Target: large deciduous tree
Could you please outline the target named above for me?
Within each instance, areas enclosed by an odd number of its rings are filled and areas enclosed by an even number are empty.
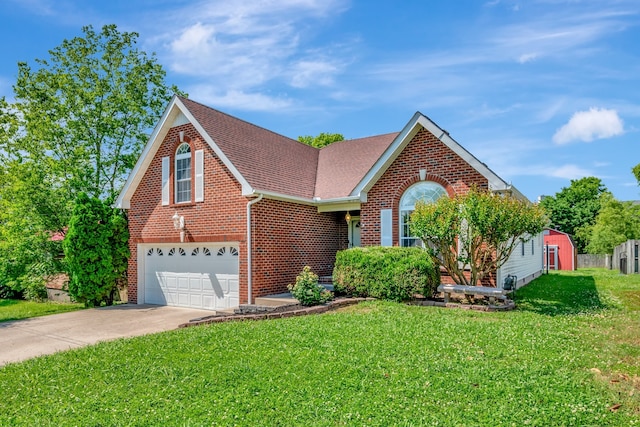
[[[542,231],[548,221],[541,208],[526,201],[519,200],[510,196],[503,196],[473,188],[466,194],[453,197],[442,197],[434,203],[418,203],[410,218],[410,226],[413,234],[425,241],[428,252],[437,265],[442,265],[457,284],[476,286],[485,278],[498,270],[510,257],[518,243],[527,241]]]
[[[589,241],[589,235],[588,230],[595,222],[596,217],[601,208],[601,196],[609,193],[600,179],[595,177],[586,177],[576,180],[571,180],[570,186],[563,188],[554,196],[545,197],[541,202],[550,220],[552,226],[557,229],[573,236],[579,253],[583,253]]]
[[[166,73],[153,55],[148,55],[136,47],[138,34],[133,32],[120,32],[115,25],[106,25],[98,32],[90,26],[82,28],[82,36],[63,41],[61,45],[49,51],[49,59],[35,59],[35,64],[19,63],[17,80],[14,86],[15,102],[9,105],[3,98],[0,103],[0,168],[12,183],[0,187],[0,202],[9,207],[3,211],[0,234],[7,235],[17,244],[26,244],[31,235],[45,236],[52,233],[64,233],[68,225],[75,198],[82,192],[102,200],[114,200],[140,152],[148,133],[159,118],[173,93],[179,93],[176,87],[165,84]],[[14,256],[0,243],[0,263]],[[19,221],[28,224],[29,233],[21,233],[18,227],[11,226]],[[46,259],[46,253],[40,250],[35,259]]]
[[[164,84],[165,73],[154,57],[136,49],[138,33],[118,32],[116,25],[105,25],[98,34],[90,25],[82,29],[84,36],[62,41],[61,45],[49,51],[50,60],[36,59],[36,69],[24,62],[18,63],[18,77],[14,89],[16,101],[14,107],[20,113],[25,132],[23,138],[17,139],[11,151],[19,150],[25,159],[46,165],[50,173],[64,179],[63,185],[74,195],[84,191],[92,197],[107,198],[115,196],[136,160],[150,128],[154,125],[175,88]]]

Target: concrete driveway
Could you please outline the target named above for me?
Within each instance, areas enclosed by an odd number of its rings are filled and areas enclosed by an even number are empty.
[[[163,306],[125,304],[117,306],[89,309],[22,320],[0,323],[0,366],[12,362],[16,362],[43,355],[124,337],[130,337],[171,330],[191,320],[213,315],[213,311]]]

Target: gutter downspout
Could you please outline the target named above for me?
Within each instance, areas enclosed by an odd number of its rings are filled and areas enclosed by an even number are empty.
[[[263,199],[264,194],[259,194],[257,198],[249,201],[246,208],[247,226],[247,288],[248,304],[252,304],[252,249],[251,226],[251,206]]]

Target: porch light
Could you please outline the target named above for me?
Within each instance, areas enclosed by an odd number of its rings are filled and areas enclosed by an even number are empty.
[[[176,211],[172,217],[174,228],[174,229],[179,230],[180,230],[180,241],[184,243],[184,230],[185,224],[184,217],[179,215],[177,211]]]
[[[349,210],[345,216],[345,219],[348,224],[351,220],[351,216]]]

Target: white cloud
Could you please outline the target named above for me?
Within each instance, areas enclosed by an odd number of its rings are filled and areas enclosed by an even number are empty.
[[[51,0],[13,0],[13,2],[20,7],[22,7],[33,13],[38,15],[49,16],[56,14],[56,7],[55,3]]]
[[[566,102],[565,97],[553,100],[545,104],[535,115],[537,121],[541,123],[545,123],[552,119],[555,115],[559,112]]]
[[[227,86],[248,88],[269,80],[286,79],[298,86],[310,85],[319,71],[328,72],[330,67],[337,67],[337,63],[316,60],[302,61],[303,48],[301,38],[307,37],[303,30],[311,27],[314,20],[321,20],[345,10],[344,0],[323,1],[319,0],[268,0],[257,2],[247,0],[223,1],[208,0],[188,5],[188,10],[172,12],[172,22],[183,22],[183,27],[160,34],[154,41],[168,47],[161,51],[169,63],[172,70],[182,74],[212,78]],[[297,68],[299,72],[292,78],[291,68]],[[327,81],[316,79],[323,85]],[[318,56],[329,56],[320,52]],[[193,10],[199,11],[194,17]]]
[[[600,168],[609,166],[612,164],[609,162],[603,162],[595,161],[594,164],[595,167]]]
[[[569,180],[582,178],[586,176],[593,176],[593,173],[576,165],[570,164],[561,166],[547,169],[547,175],[558,178],[569,179]]]
[[[274,97],[268,96],[262,93],[249,93],[238,90],[231,90],[224,92],[217,91],[214,87],[207,85],[201,85],[188,88],[187,92],[195,99],[205,104],[223,108],[241,109],[248,111],[267,111],[282,110],[291,107],[292,103],[290,99]]]
[[[303,60],[294,65],[293,70],[293,75],[291,81],[291,86],[298,88],[304,88],[313,85],[318,85],[327,86],[333,83],[333,76],[338,70],[337,66],[327,61],[317,60]]]
[[[196,58],[209,55],[213,49],[215,42],[214,36],[215,32],[213,26],[209,25],[204,25],[199,22],[190,27],[186,28],[179,37],[170,44],[171,50],[177,55],[184,56],[192,58]]]
[[[531,53],[527,54],[523,54],[518,58],[518,62],[522,64],[533,61],[540,56],[536,53]]]
[[[595,139],[599,139],[610,138],[624,133],[623,122],[615,110],[592,108],[590,110],[576,112],[571,118],[568,123],[563,126],[554,134],[553,139],[554,143],[559,144],[566,144],[575,141],[580,141],[589,142]]]

